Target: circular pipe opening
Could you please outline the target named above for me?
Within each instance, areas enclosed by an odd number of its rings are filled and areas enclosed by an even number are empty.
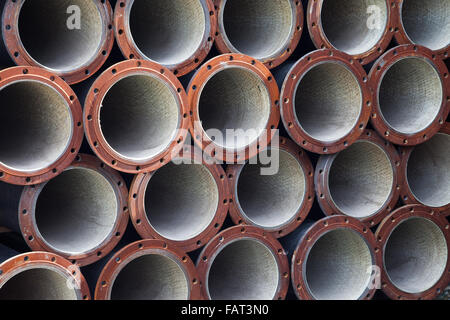
[[[191,239],[200,234],[207,228],[214,218],[219,204],[219,192],[218,187],[213,176],[205,166],[197,164],[184,164],[176,165],[173,163],[169,163],[156,171],[149,181],[145,193],[145,209],[148,221],[155,231],[165,238],[176,241],[182,241]]]
[[[207,80],[201,92],[198,105],[199,118],[202,123],[203,128],[211,139],[217,144],[224,148],[237,149],[245,148],[259,137],[265,129],[270,115],[270,108],[271,104],[268,89],[261,78],[252,71],[237,67],[230,66],[225,69],[220,70]]]
[[[136,161],[144,161],[155,157],[168,147],[176,134],[179,124],[179,105],[177,101],[176,94],[170,87],[161,80],[153,76],[138,74],[123,77],[111,86],[103,99],[100,114],[100,127],[106,141],[113,150],[121,156]]]
[[[128,20],[131,35],[136,45],[143,54],[150,59],[164,65],[174,65],[182,63],[194,55],[202,43],[207,28],[210,28],[206,24],[209,20],[205,15],[205,10],[200,0],[155,0],[151,1],[141,0],[134,0],[130,9]]]
[[[111,291],[111,300],[187,300],[189,297],[189,282],[183,270],[178,263],[171,258],[161,254],[147,254],[134,259],[121,269],[114,280]]]
[[[38,171],[52,165],[63,155],[71,140],[73,129],[72,115],[68,104],[60,93],[48,85],[32,80],[23,80],[14,82],[0,89],[0,104],[2,108],[2,116],[5,120],[0,127],[0,160],[2,164],[14,170],[28,172]]]
[[[403,221],[396,226],[386,241],[384,252],[384,264],[386,272],[391,281],[396,287],[405,292],[412,293],[416,293],[423,292],[429,289],[439,281],[445,271],[448,255],[448,250],[445,237],[440,228],[434,222],[423,218],[415,217]]]
[[[60,271],[54,270],[54,268],[41,266],[43,267],[33,267],[20,271],[7,281],[0,289],[0,300],[77,300],[77,295],[76,291],[68,286],[68,284],[73,282],[68,280],[68,276],[64,275]]]
[[[211,299],[218,300],[268,300],[273,299],[277,291],[279,282],[279,271],[276,259],[273,253],[267,246],[256,240],[248,239],[240,239],[226,245],[216,254],[211,263],[207,278],[207,290]]]
[[[438,133],[428,141],[414,148],[408,159],[407,166],[407,182],[411,191],[416,199],[426,206],[435,207],[439,207],[444,206],[450,203],[450,135],[442,133]]]
[[[30,56],[41,65],[58,72],[70,71],[81,67],[90,63],[98,52],[101,45],[105,27],[99,9],[94,1],[90,0],[47,0],[45,1],[24,1],[18,17],[18,28],[21,43]],[[81,25],[76,26],[78,9]],[[68,8],[75,8],[72,15],[67,14]]]
[[[392,191],[394,178],[394,173],[390,159],[384,150],[376,144],[369,142],[359,140],[348,148],[340,152],[333,161],[329,170],[328,179],[328,188],[332,199],[336,206],[345,214],[357,218],[365,218],[371,216],[384,207]]]
[[[378,92],[379,106],[383,117],[387,124],[400,133],[409,134],[413,134],[421,131],[430,126],[439,113],[443,98],[443,86],[438,72],[428,61],[422,58],[408,57],[400,60],[391,65],[380,80]]]
[[[44,185],[36,201],[36,205],[33,213],[37,229],[46,243],[57,251],[73,254],[90,252],[100,245],[112,232],[117,219],[118,201],[115,191],[110,182],[101,174],[91,169],[83,168],[72,168],[65,171]]]
[[[224,40],[228,42],[235,50],[234,51],[262,60],[279,55],[285,50],[289,44],[291,35],[294,31],[295,25],[295,9],[293,8],[290,0],[269,1],[249,0],[225,0],[221,16],[219,18],[219,24],[223,29]]]
[[[297,121],[304,131],[313,138],[322,141],[335,141],[347,135],[356,125],[362,109],[362,89],[357,79],[350,69],[339,63],[331,62],[324,62],[314,66],[306,72],[298,83],[296,88],[294,105]]]
[[[388,9],[385,0],[348,0],[344,7],[339,1],[329,0],[322,1],[322,7],[320,15],[322,29],[326,37],[333,47],[346,53],[352,55],[362,54],[369,51],[376,46],[378,42],[382,39],[387,24],[388,16]]]
[[[438,50],[444,48],[450,44],[450,3],[446,0],[429,0],[425,1],[419,0],[404,0],[401,5],[401,9],[400,16],[405,33],[412,42],[429,48],[432,50]]]
[[[306,179],[301,165],[297,159],[288,152],[280,149],[275,150],[271,147],[271,152],[279,152],[279,168],[276,174],[270,175],[261,175],[261,169],[270,166],[259,163],[253,164],[255,159],[252,159],[242,168],[236,181],[237,200],[241,209],[242,214],[258,226],[265,228],[277,228],[290,222],[295,216],[302,204],[306,190]]]
[[[313,297],[317,300],[353,300],[360,299],[366,292],[371,279],[372,265],[372,258],[371,251],[364,238],[356,232],[350,229],[334,229],[323,234],[314,244],[307,255],[305,269],[305,281]]]

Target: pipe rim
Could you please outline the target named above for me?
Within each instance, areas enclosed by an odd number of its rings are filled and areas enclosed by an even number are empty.
[[[368,84],[367,75],[362,66],[350,56],[342,52],[334,50],[316,50],[301,58],[289,71],[283,83],[281,95],[281,117],[284,125],[291,139],[303,148],[314,153],[323,154],[335,153],[341,151],[349,146],[357,140],[362,133],[368,122],[370,114],[372,102],[372,98]],[[362,100],[361,109],[355,125],[346,135],[334,141],[322,141],[314,138],[302,128],[298,121],[295,108],[295,100],[297,87],[304,75],[314,67],[322,63],[335,63],[345,67],[348,71],[354,75],[360,87]]]
[[[47,252],[35,251],[32,252],[20,254],[9,259],[0,264],[0,270],[2,271],[0,274],[0,288],[11,278],[7,275],[16,275],[24,270],[24,268],[38,268],[40,267],[56,269],[66,276],[67,279],[70,283],[79,285],[79,289],[75,289],[78,300],[90,300],[91,296],[87,282],[80,270],[79,266],[73,264],[59,255]]]
[[[372,94],[373,108],[371,118],[371,123],[380,136],[392,143],[405,146],[413,146],[424,142],[438,132],[444,123],[450,111],[450,99],[448,98],[450,85],[450,79],[448,75],[449,72],[444,62],[435,54],[427,48],[416,45],[400,45],[388,51],[379,58],[374,64],[369,74],[369,83],[374,89]],[[378,93],[383,76],[392,65],[405,58],[422,58],[434,68],[440,77],[442,84],[442,101],[440,109],[433,121],[426,128],[412,134],[408,134],[402,133],[394,129],[384,118],[381,112]]]
[[[367,128],[357,141],[370,142],[377,146],[384,151],[385,155],[389,158],[393,172],[393,181],[390,194],[380,209],[369,216],[366,216],[358,219],[370,227],[377,225],[387,214],[393,210],[400,196],[400,187],[402,180],[399,171],[400,161],[400,157],[394,146],[390,143],[384,140],[374,131]],[[322,210],[328,217],[336,214],[347,216],[344,211],[337,206],[332,197],[329,188],[329,172],[334,161],[338,154],[321,156],[316,166],[315,177],[314,177],[317,199]]]
[[[307,20],[308,29],[312,40],[317,49],[328,49],[337,50],[328,39],[323,30],[321,19],[321,13],[324,0],[320,0],[314,1],[310,0],[308,3]],[[375,60],[385,51],[392,39],[395,28],[395,18],[392,10],[390,1],[386,0],[387,18],[385,29],[381,37],[375,45],[369,50],[360,54],[351,55],[352,59],[359,61],[363,66]]]
[[[330,231],[338,229],[347,229],[355,232],[363,239],[371,252],[372,260],[372,265],[376,266],[380,266],[381,258],[381,251],[377,245],[375,237],[369,228],[357,219],[340,215],[336,215],[321,219],[312,225],[303,236],[293,254],[291,262],[291,278],[293,288],[298,299],[305,300],[313,300],[315,299],[308,287],[304,270],[308,255],[311,249],[319,238]],[[360,298],[362,300],[371,300],[376,292],[376,288],[367,288]]]
[[[229,186],[223,169],[220,165],[211,163],[204,161],[197,147],[185,146],[174,159],[174,161],[186,160],[190,163],[201,164],[206,168],[213,178],[217,186],[218,192],[218,201],[216,210],[213,218],[205,229],[190,239],[182,240],[172,240],[165,237],[158,232],[150,223],[145,210],[145,198],[147,186],[154,172],[148,174],[142,173],[135,176],[132,182],[128,198],[128,202],[130,207],[130,218],[138,234],[143,238],[149,238],[160,239],[173,246],[177,246],[186,252],[194,251],[210,241],[219,231],[224,222],[227,215],[229,204],[231,201]]]
[[[87,141],[96,155],[106,164],[114,169],[124,172],[133,174],[152,171],[156,170],[171,160],[173,156],[177,154],[182,147],[186,137],[190,121],[190,117],[187,96],[181,84],[175,75],[166,68],[160,65],[150,61],[140,60],[126,60],[118,63],[112,66],[102,73],[92,85],[87,96],[83,116]],[[111,147],[103,135],[100,123],[100,114],[102,102],[108,91],[117,81],[136,74],[140,74],[152,77],[166,84],[173,94],[179,109],[179,123],[177,129],[170,142],[165,149],[158,154],[144,161],[135,161],[120,154]]]
[[[436,214],[433,209],[420,205],[413,204],[401,207],[397,209],[390,214],[381,222],[376,231],[375,235],[377,240],[377,244],[382,248],[383,253],[381,257],[382,261],[382,270],[381,274],[382,288],[383,292],[389,297],[394,300],[400,300],[404,299],[411,300],[417,299],[422,300],[432,299],[441,293],[438,290],[442,291],[450,280],[450,234],[449,223],[445,217]],[[448,253],[446,266],[444,271],[440,278],[432,287],[425,291],[417,293],[411,293],[401,290],[393,284],[385,269],[384,254],[386,243],[395,227],[406,220],[411,218],[422,218],[430,221],[440,228],[446,241]]]
[[[202,250],[198,257],[196,265],[202,285],[202,293],[204,299],[210,300],[210,297],[206,287],[208,281],[209,271],[216,255],[219,250],[229,244],[236,241],[248,239],[260,242],[269,249],[275,258],[278,265],[279,280],[278,287],[272,300],[281,300],[285,299],[289,285],[289,265],[286,252],[276,238],[257,227],[244,225],[234,226],[224,230],[215,236]]]
[[[414,43],[408,35],[404,27],[402,19],[403,0],[394,0],[395,5],[395,9],[392,11],[395,16],[395,24],[396,26],[394,36],[395,34],[395,39],[399,45],[418,45],[420,44]],[[445,59],[448,57],[450,48],[450,43],[444,47],[437,50],[432,50],[434,54],[439,55],[441,59]]]
[[[234,162],[247,160],[259,153],[259,149],[265,149],[275,135],[276,129],[278,127],[280,116],[278,105],[279,105],[279,91],[278,86],[269,70],[259,61],[247,56],[239,54],[224,54],[215,57],[202,65],[193,76],[188,87],[188,99],[192,115],[189,129],[196,145],[213,158],[222,161],[231,160]],[[226,148],[216,143],[207,135],[202,126],[199,114],[199,101],[202,89],[212,76],[230,67],[240,68],[253,73],[263,81],[267,89],[270,102],[270,112],[268,120],[263,133],[252,143],[241,149],[237,149]]]
[[[29,172],[14,169],[0,163],[0,180],[9,183],[19,185],[32,185],[41,183],[47,181],[56,176],[72,163],[81,145],[84,136],[82,122],[82,110],[80,102],[72,89],[64,80],[52,73],[43,69],[35,67],[12,67],[0,71],[0,89],[12,83],[23,81],[34,81],[41,84],[46,85],[56,91],[65,100],[72,118],[72,133],[68,144],[64,152],[50,165],[37,171]]]
[[[410,186],[408,182],[407,176],[408,162],[411,155],[414,150],[414,147],[403,147],[400,149],[401,157],[401,162],[399,171],[403,177],[402,180],[402,191],[403,193],[401,197],[402,201],[405,205],[418,204],[430,207],[432,206],[427,205],[420,201],[412,191]],[[433,208],[445,215],[445,214],[450,215],[450,203],[442,206],[436,207],[431,207]],[[445,122],[438,133],[446,134],[450,136],[450,122]]]
[[[190,57],[181,63],[170,65],[163,65],[179,77],[189,73],[199,66],[207,56],[211,49],[213,44],[216,31],[216,22],[214,6],[211,0],[199,0],[199,1],[203,8],[205,16],[206,28],[200,45]],[[128,19],[131,8],[135,0],[123,0],[116,3],[114,14],[115,35],[120,49],[124,57],[128,59],[137,59],[157,62],[150,59],[138,48],[131,34]]]
[[[285,45],[279,50],[267,58],[260,60],[267,68],[271,69],[280,65],[290,57],[298,45],[300,41],[303,29],[304,21],[304,16],[303,7],[301,1],[290,0],[293,13],[294,22],[293,20],[291,33]],[[243,54],[236,49],[227,38],[223,25],[219,23],[219,17],[223,15],[223,9],[227,0],[213,0],[216,8],[216,18],[215,22],[217,25],[217,29],[215,41],[215,44],[220,53],[224,54],[228,53]]]
[[[130,262],[137,258],[150,254],[156,254],[163,255],[170,258],[183,270],[186,277],[189,282],[190,286],[188,286],[189,292],[188,300],[201,300],[201,283],[199,280],[198,274],[194,264],[187,254],[177,247],[170,244],[162,240],[151,239],[147,239],[134,242],[126,246],[113,255],[102,270],[97,282],[95,290],[95,300],[109,300],[115,279],[123,268]]]
[[[18,21],[21,9],[25,0],[8,1],[3,11],[2,24],[2,32],[4,41],[8,52],[12,60],[19,66],[28,66],[39,67],[56,74],[70,84],[76,84],[88,78],[99,70],[106,61],[114,44],[114,32],[112,26],[112,17],[113,13],[109,1],[96,1],[95,4],[97,6],[102,22],[103,29],[101,42],[95,54],[93,53],[91,59],[81,66],[69,71],[58,72],[41,64],[32,57],[23,46],[18,29],[10,26],[18,26]]]
[[[36,203],[41,192],[47,183],[43,183],[35,186],[29,186],[25,187],[20,198],[19,209],[19,223],[23,237],[29,247],[34,251],[40,251],[53,252],[75,263],[80,266],[91,264],[101,259],[109,253],[119,242],[126,229],[128,222],[128,213],[127,200],[128,192],[125,181],[118,173],[109,167],[104,165],[100,160],[93,156],[85,154],[79,154],[71,165],[66,170],[77,168],[91,169],[101,175],[109,182],[115,193],[117,200],[117,211],[114,225],[106,238],[101,243],[90,250],[79,254],[68,253],[60,250],[46,241],[40,232],[37,226],[35,216]]]
[[[315,197],[314,188],[314,180],[313,175],[314,169],[307,153],[302,150],[299,146],[287,138],[281,137],[277,148],[287,153],[296,159],[304,174],[305,182],[305,188],[304,197],[299,208],[298,209],[289,221],[273,228],[264,228],[252,221],[243,211],[243,210],[239,204],[237,193],[237,185],[240,173],[246,164],[231,165],[227,166],[227,175],[229,182],[231,197],[229,212],[234,224],[238,225],[242,224],[251,225],[263,229],[276,238],[284,237],[297,228],[307,217],[311,209]]]

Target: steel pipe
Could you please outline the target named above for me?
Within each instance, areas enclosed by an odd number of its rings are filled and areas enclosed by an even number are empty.
[[[308,5],[307,18],[308,29],[312,40],[317,49],[322,49],[326,48],[339,50],[351,55],[353,59],[357,60],[362,64],[368,64],[377,58],[388,46],[393,36],[395,23],[395,19],[391,7],[391,1],[385,0],[355,0],[347,1],[344,7],[339,1],[327,0],[309,0]]]
[[[403,192],[402,199],[405,204],[421,204],[435,209],[441,212],[445,212],[450,210],[450,123],[446,122],[438,133],[422,144],[415,147],[406,147],[401,149],[402,157],[400,173],[404,178],[402,188]]]
[[[0,254],[2,261],[0,264],[0,300],[90,300],[89,288],[84,277],[81,273],[79,267],[72,264],[67,260],[56,254],[45,252],[34,252],[19,254],[0,244]]]
[[[190,118],[187,96],[180,82],[168,69],[150,61],[138,60],[129,60],[115,64],[102,73],[92,85],[87,96],[84,111],[84,118],[86,137],[93,151],[103,162],[117,170],[129,173],[135,173],[153,171],[167,163],[179,152],[187,136]]]
[[[400,195],[400,185],[401,179],[398,169],[400,162],[400,158],[394,146],[386,142],[373,131],[366,129],[359,139],[350,147],[336,154],[330,155],[324,155],[320,157],[316,166],[315,177],[316,195],[322,210],[326,215],[341,214],[356,218],[370,226],[376,225],[395,207]]]
[[[434,210],[421,205],[407,205],[394,211],[382,221],[376,232],[377,241],[383,252],[383,269],[381,278],[383,291],[392,299],[433,299],[442,292],[450,281],[450,239],[449,222],[443,217],[435,214]]]
[[[440,59],[429,49],[414,45],[402,45],[388,51],[375,62],[369,74],[370,82],[373,89],[373,110],[371,121],[375,129],[387,140],[398,145],[411,146],[425,142],[439,131],[450,111],[450,99],[448,99],[450,84],[450,79],[448,75],[448,70],[444,62]]]
[[[327,217],[312,224],[308,223],[301,226],[292,234],[289,246],[294,247],[291,263],[291,273],[292,285],[298,298],[306,300],[353,300],[360,299],[367,300],[372,298],[376,290],[376,273],[381,261],[381,250],[377,246],[375,238],[370,229],[356,218],[339,215]]]
[[[195,250],[207,243],[220,229],[226,217],[231,197],[224,171],[220,165],[204,162],[200,149],[185,146],[172,162],[149,174],[140,174],[135,177],[132,183],[129,196],[130,214],[134,225],[141,238],[152,238],[161,239],[170,244],[178,247],[187,252]]]
[[[17,65],[23,65],[41,67],[58,75],[70,84],[81,82],[97,71],[105,62],[114,43],[114,36],[112,25],[112,9],[108,1],[78,0],[61,0],[31,1],[20,0],[16,1],[8,1],[4,8],[2,22],[3,39],[10,55]]]
[[[413,44],[425,46],[444,59],[448,57],[448,52],[450,45],[450,5],[448,1],[444,0],[430,0],[426,1],[414,0],[405,0],[397,1],[395,7],[397,29],[395,35],[396,40],[400,44]]]
[[[346,148],[358,139],[364,130],[370,115],[372,99],[367,81],[367,76],[361,65],[347,54],[334,50],[318,50],[310,53],[299,60],[288,72],[282,85],[281,98],[282,103],[281,114],[284,125],[292,139],[303,148],[319,154],[336,153]]]
[[[214,7],[211,0],[159,0],[155,1],[135,0],[124,0],[116,3],[114,22],[117,42],[125,58],[150,60],[165,66],[178,76],[185,75],[199,66],[209,53],[213,44],[216,30],[216,23]]]
[[[6,120],[0,128],[0,181],[22,185],[29,185],[41,183],[58,175],[73,161],[80,147],[83,138],[82,117],[81,105],[72,89],[59,77],[45,70],[34,67],[14,67],[0,71],[0,105],[2,105],[2,117]]]
[[[301,1],[287,0],[273,1],[243,0],[213,0],[217,11],[216,17],[217,21],[216,47],[222,53],[238,53],[247,55],[259,60],[265,64],[267,68],[273,68],[283,63],[290,56],[297,46],[300,40],[303,28],[303,9]]]
[[[189,84],[188,97],[192,113],[190,130],[196,144],[204,150],[207,155],[228,163],[233,163],[246,160],[254,156],[268,145],[275,134],[279,121],[279,92],[278,87],[269,70],[259,61],[247,56],[239,54],[224,54],[211,59],[198,69]]]
[[[213,300],[255,300],[284,299],[289,285],[289,266],[286,254],[278,241],[271,235],[256,227],[243,225],[229,228],[216,235],[203,249],[197,260],[197,268],[202,286],[203,298]]]
[[[161,240],[143,240],[132,243],[115,253],[103,269],[98,280],[95,292],[95,300],[197,300],[201,299],[200,283],[195,266],[189,257],[177,247],[171,245]]]
[[[265,230],[277,238],[282,237],[290,233],[304,221],[312,206],[314,198],[313,166],[307,154],[291,140],[281,137],[278,145],[268,147],[264,152],[271,157],[270,167],[277,171],[269,174],[263,174],[263,170],[269,166],[265,158],[263,162],[258,156],[242,164],[227,166],[227,172],[232,198],[229,211],[234,224],[242,224],[253,225]]]

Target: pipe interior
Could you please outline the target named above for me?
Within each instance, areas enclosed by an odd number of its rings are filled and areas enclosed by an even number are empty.
[[[295,27],[295,12],[290,0],[265,1],[263,0],[228,0],[224,2],[223,14],[219,17],[219,23],[224,30],[226,39],[239,52],[253,57],[257,59],[266,59],[280,54],[288,48],[290,39]]]
[[[313,138],[322,141],[335,141],[347,135],[356,125],[362,108],[362,93],[361,88],[354,74],[346,67],[340,63],[330,62],[324,62],[314,66],[304,74],[303,78],[299,80],[295,94],[294,107],[299,125]]]
[[[214,300],[270,300],[274,298],[277,292],[280,277],[277,262],[271,250],[265,245],[257,240],[246,238],[237,240],[226,245],[212,258],[206,285],[210,298]]]
[[[124,77],[116,82],[109,90],[103,100],[100,112],[100,125],[104,138],[114,151],[123,157],[136,161],[144,161],[155,157],[166,149],[174,138],[179,126],[179,106],[176,94],[167,84],[155,77],[148,75],[137,74]]]
[[[438,133],[428,141],[414,148],[408,160],[407,167],[407,181],[410,189],[416,198],[426,206],[435,207],[439,207],[444,206],[450,203],[450,135],[442,133]]]
[[[328,231],[315,242],[307,256],[305,267],[306,273],[305,280],[311,293],[316,300],[354,300],[359,299],[364,296],[367,290],[371,279],[372,265],[372,257],[371,252],[364,238],[356,232],[350,229],[341,228]]]
[[[328,186],[332,200],[336,205],[344,214],[357,218],[365,218],[371,216],[384,207],[394,186],[394,173],[391,162],[388,155],[382,148],[371,142],[360,140],[338,154],[332,163],[328,177]]]
[[[330,0],[324,0],[322,5],[320,21],[324,33],[329,42],[337,49],[351,55],[361,54],[371,50],[381,39],[386,28],[388,16],[388,9],[385,0],[347,0],[344,7],[340,1]]]
[[[208,80],[201,91],[198,106],[199,115],[203,128],[211,139],[215,139],[215,143],[225,148],[234,149],[238,149],[246,147],[260,136],[265,128],[269,118],[271,102],[269,93],[263,81],[257,74],[252,71],[237,67],[228,67],[219,71]]]
[[[271,148],[271,154],[278,153],[278,170],[275,174],[263,175],[261,170],[265,167],[273,166],[276,163],[264,164],[255,159],[250,159],[240,172],[236,182],[237,186],[237,200],[241,208],[244,215],[255,224],[260,227],[267,228],[276,228],[284,225],[290,222],[294,217],[301,206],[304,199],[306,183],[305,175],[299,161],[287,151]],[[272,161],[276,159],[276,156],[271,156]]]
[[[145,209],[148,221],[155,230],[157,232],[165,238],[176,241],[182,241],[191,239],[203,232],[207,228],[214,218],[218,207],[219,195],[218,187],[212,175],[205,166],[198,164],[181,164],[177,165],[171,162],[156,171],[149,181],[145,193]]]
[[[443,98],[443,86],[437,71],[426,59],[422,58],[408,57],[395,62],[385,73],[381,80],[378,93],[380,110],[385,121],[394,129],[399,132],[407,134],[413,134],[421,131],[430,126],[439,113]]]
[[[189,282],[183,270],[178,263],[171,258],[162,254],[147,254],[134,259],[121,269],[114,281],[111,291],[111,300],[187,300],[189,297]]]
[[[79,68],[93,60],[102,43],[103,33],[105,28],[100,12],[95,2],[91,0],[55,0],[35,1],[24,1],[18,18],[20,39],[25,49],[31,57],[41,65],[59,72],[70,71]],[[77,20],[78,11],[68,11],[74,6],[79,9],[79,20]]]
[[[4,284],[0,289],[0,300],[77,300],[77,294],[75,290],[68,287],[68,277],[63,275],[60,271],[57,271],[52,268],[42,267],[32,267],[22,271],[15,275]]]
[[[16,170],[30,172],[37,171],[50,166],[61,157],[67,148],[71,139],[73,128],[72,115],[68,104],[60,93],[48,85],[32,80],[25,80],[12,83],[0,89],[0,104],[4,121],[0,128],[0,160],[4,165]]]
[[[447,0],[404,0],[402,3],[401,14],[402,24],[407,35],[412,42],[429,48],[432,50],[438,50],[444,48],[450,44],[450,2]]]
[[[209,34],[209,16],[207,21],[204,10],[201,0],[133,0],[128,19],[131,35],[135,43],[142,53],[150,59],[164,65],[172,65],[179,64],[192,57],[200,46],[206,34]]]
[[[444,235],[440,228],[433,222],[423,218],[415,217],[401,222],[392,232],[386,242],[384,252],[384,263],[386,272],[393,284],[402,291],[410,293],[419,293],[428,290],[439,281],[445,271],[448,255],[448,250],[446,240]]]
[[[37,228],[45,242],[58,251],[68,253],[83,253],[90,252],[102,243],[112,232],[117,221],[118,207],[118,201],[115,190],[109,181],[101,174],[91,169],[77,167],[68,169],[45,184],[37,199],[34,214]]]

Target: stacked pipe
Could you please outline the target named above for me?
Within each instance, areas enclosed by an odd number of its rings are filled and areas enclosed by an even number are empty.
[[[450,282],[450,89],[448,65],[450,5],[447,0],[351,0],[344,6],[332,0],[170,0],[72,1],[0,0],[2,35],[0,43],[0,105],[4,120],[0,130],[0,299],[96,299],[101,300],[194,299],[256,300],[283,299],[333,300],[378,299],[433,299],[444,293]]]

